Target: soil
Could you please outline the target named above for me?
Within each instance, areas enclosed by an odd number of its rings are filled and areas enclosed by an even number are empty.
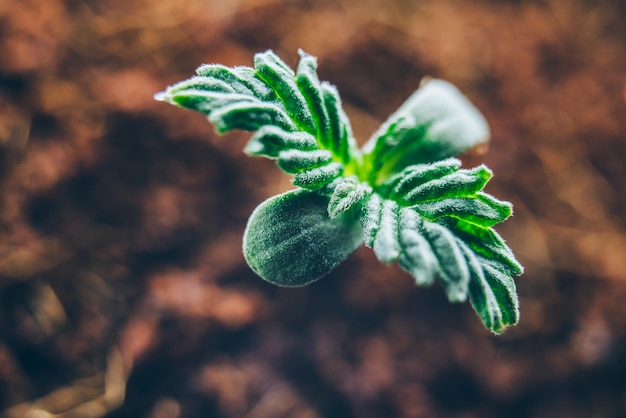
[[[259,418],[374,417],[626,417],[626,151],[626,2],[604,0],[430,1],[178,0],[3,0],[0,4],[0,407],[0,417],[114,418],[241,417]],[[449,304],[439,286],[419,289],[399,267],[379,264],[371,250],[362,248],[324,279],[302,289],[280,289],[262,281],[245,265],[240,242],[248,215],[263,199],[293,186],[271,161],[250,158],[241,153],[249,134],[217,135],[203,116],[153,101],[152,94],[189,75],[202,63],[251,66],[254,53],[271,48],[294,66],[298,47],[318,57],[320,77],[337,85],[358,139],[361,143],[413,92],[424,76],[440,77],[455,83],[483,111],[493,131],[490,147],[461,156],[466,168],[485,162],[495,174],[486,191],[514,203],[515,216],[497,228],[527,269],[517,281],[521,304],[521,323],[497,337],[485,330],[468,304]]]

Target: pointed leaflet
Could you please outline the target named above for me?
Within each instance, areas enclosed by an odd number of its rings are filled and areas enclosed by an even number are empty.
[[[320,82],[317,75],[317,62],[316,58],[300,50],[300,58],[296,78],[296,83],[312,112],[316,133],[322,147],[331,150],[341,163],[348,163],[356,151],[356,147],[348,119],[343,111],[337,89],[325,82]]]
[[[257,75],[273,90],[280,99],[287,113],[300,130],[316,135],[316,131],[311,112],[302,93],[297,86],[294,73],[272,50],[254,55],[254,63]]]
[[[316,58],[300,50],[299,52],[300,58],[298,65],[296,79],[296,83],[308,106],[312,111],[312,116],[315,128],[315,133],[321,144],[324,148],[330,148],[333,140],[331,136],[328,113],[324,101],[323,92],[317,74],[317,62]]]
[[[328,207],[328,213],[331,218],[335,218],[344,212],[352,208],[363,200],[371,191],[370,187],[362,183],[354,176],[350,177],[337,179],[337,185],[333,184],[329,185],[330,191],[330,199]]]
[[[488,227],[505,220],[511,215],[511,205],[507,202],[502,202],[489,195],[480,192],[478,195],[472,197],[450,198],[445,198],[440,200],[418,203],[412,206],[414,209],[427,219],[434,220],[444,217],[456,217],[481,226]]]
[[[451,157],[476,145],[488,141],[489,131],[486,121],[477,109],[451,84],[441,80],[432,79],[427,81],[394,113],[370,139],[364,147],[364,164],[369,175],[369,180],[375,184],[379,184],[388,176],[401,171],[408,166],[417,163],[428,163]]]
[[[484,259],[489,261],[493,267],[508,275],[521,275],[523,272],[523,267],[516,259],[513,253],[496,231],[491,228],[484,228],[463,220],[455,218],[445,218],[437,221],[448,228],[471,248],[472,251]]]
[[[230,68],[219,65],[204,65],[198,68],[196,76],[170,87],[155,97],[174,104],[204,113],[221,133],[235,129],[258,131],[249,142],[246,151],[251,155],[259,155],[277,159],[280,168],[291,174],[296,174],[294,184],[303,188],[318,189],[328,184],[343,174],[348,165],[354,173],[353,158],[358,154],[347,118],[344,113],[336,89],[328,84],[319,81],[316,71],[317,65],[315,58],[301,51],[297,75],[272,50],[255,55],[255,68],[243,67]]]
[[[399,232],[399,240],[402,244],[403,251],[399,254],[398,261],[399,265],[406,271],[414,277],[418,285],[429,285],[433,283],[439,267],[439,263],[427,240],[421,232],[421,227],[422,221],[417,213],[412,210],[403,209],[400,211]]]
[[[489,261],[483,259],[479,263],[480,257],[472,258],[472,254],[468,250],[467,255],[472,277],[470,283],[469,290],[470,302],[485,326],[497,334],[502,332],[505,327],[516,324],[519,319],[519,305],[516,293],[516,288],[512,277],[493,267]]]
[[[365,245],[372,248],[380,260],[386,263],[397,261],[402,268],[411,274],[419,285],[429,285],[438,276],[450,301],[455,302],[465,301],[469,295],[471,303],[484,325],[495,333],[500,333],[507,326],[515,324],[519,318],[518,305],[515,286],[510,272],[503,268],[498,260],[502,255],[496,255],[492,258],[488,257],[486,248],[478,248],[472,240],[466,242],[462,239],[471,236],[472,228],[483,229],[490,237],[490,247],[497,247],[498,241],[507,249],[505,245],[496,239],[495,232],[458,220],[458,224],[447,225],[429,221],[421,217],[414,208],[402,207],[393,201],[384,199],[374,192],[364,204],[361,217]],[[459,236],[455,231],[463,231]]]
[[[412,165],[406,168],[401,172],[393,176],[382,185],[381,189],[387,197],[396,201],[402,206],[411,206],[426,219],[434,220],[446,217],[455,217],[479,225],[487,227],[503,221],[511,215],[512,209],[510,203],[500,201],[482,191],[492,174],[490,170],[483,165],[472,169],[460,169],[460,161],[453,158],[435,163]]]
[[[302,286],[317,280],[335,267],[363,243],[360,225],[353,213],[346,212],[332,220],[327,214],[328,198],[313,192],[298,190],[289,192],[270,198],[257,207],[250,217],[245,231],[243,243],[244,256],[252,269],[265,280],[280,286]]]
[[[431,284],[438,276],[450,301],[463,301],[468,297],[485,326],[497,333],[519,320],[518,304],[512,275],[521,274],[522,268],[504,242],[491,227],[511,215],[511,204],[498,200],[482,191],[492,174],[488,168],[461,169],[460,161],[450,157],[488,139],[489,130],[483,117],[456,88],[441,80],[430,80],[406,101],[371,138],[361,155],[356,147],[351,128],[335,86],[318,80],[316,59],[301,51],[296,73],[271,51],[255,55],[255,68],[204,65],[197,69],[197,76],[170,87],[156,98],[204,113],[220,132],[236,129],[256,131],[246,148],[246,153],[276,159],[280,168],[294,176],[294,185],[318,192],[296,191],[274,197],[261,204],[250,218],[244,238],[244,252],[249,265],[268,281],[285,286],[305,285],[328,272],[364,241],[384,263],[396,262],[422,285]]]
[[[511,213],[510,203],[500,201],[482,192],[492,174],[484,165],[468,170],[460,169],[460,161],[452,158],[437,163],[412,165],[387,180],[380,188],[388,200],[378,197],[370,199],[365,206],[363,225],[366,245],[371,246],[381,261],[391,262],[397,259],[401,266],[415,277],[417,282],[429,283],[435,275],[440,278],[450,301],[463,301],[469,295],[472,305],[485,325],[494,332],[499,333],[507,326],[516,323],[519,318],[515,285],[511,276],[522,272],[521,267],[497,233],[488,227],[507,218]],[[379,251],[382,242],[387,249],[393,249],[393,253]],[[385,208],[394,205],[396,219]],[[418,245],[409,250],[406,237]],[[400,219],[403,213],[409,221],[402,225]],[[397,230],[398,240],[390,242]]]
[[[261,80],[257,78],[253,70],[245,67],[236,67],[231,69],[220,65],[203,65],[196,70],[198,75],[169,87],[164,91],[154,96],[160,100],[206,114],[209,120],[216,125],[217,130],[221,133],[236,129],[254,131],[265,125],[277,126],[287,131],[294,131],[298,128],[289,117],[283,106],[278,101],[275,92]]]
[[[413,209],[400,207],[395,201],[384,199],[374,192],[364,205],[361,218],[365,245],[372,248],[381,262],[390,263],[398,260],[401,267],[414,276],[418,284],[431,284],[436,275],[440,277],[449,299],[453,301],[462,301],[466,299],[469,274],[465,261],[453,235],[445,227],[423,220]]]
[[[383,183],[380,190],[384,191],[386,196],[395,200],[406,201],[405,195],[421,185],[449,174],[458,171],[461,166],[461,161],[455,158],[452,158],[430,164],[420,164],[412,165],[406,168],[401,172],[392,176]]]

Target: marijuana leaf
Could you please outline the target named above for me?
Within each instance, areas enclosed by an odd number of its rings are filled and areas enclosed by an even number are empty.
[[[248,154],[276,159],[280,168],[287,173],[295,175],[294,185],[313,190],[319,189],[350,170],[352,160],[359,154],[357,150],[348,119],[342,108],[340,99],[335,87],[318,79],[316,71],[317,65],[315,58],[301,51],[297,73],[294,73],[272,50],[256,55],[254,60],[255,68],[241,67],[229,68],[219,65],[204,65],[198,68],[196,76],[170,87],[156,98],[179,106],[192,109],[205,114],[221,133],[236,129],[251,131],[257,131],[245,148]]]
[[[244,255],[251,268],[267,281],[283,286],[300,286],[312,282],[330,271],[364,242],[384,264],[396,262],[415,278],[417,285],[431,285],[438,277],[450,302],[470,301],[485,326],[496,333],[518,321],[519,311],[513,275],[522,274],[522,268],[502,239],[491,227],[511,216],[512,206],[482,191],[493,174],[485,165],[463,170],[460,161],[451,157],[489,139],[489,129],[480,112],[452,85],[442,80],[427,80],[375,133],[361,151],[356,147],[351,128],[335,87],[318,79],[316,58],[301,51],[297,72],[293,71],[271,51],[255,55],[254,68],[202,65],[194,77],[170,87],[155,98],[204,113],[220,133],[236,129],[256,132],[245,148],[247,154],[275,159],[282,170],[294,176],[293,183],[300,188],[271,198],[260,204],[250,217],[244,236]]]
[[[490,227],[510,216],[511,206],[481,191],[492,174],[484,165],[471,170],[459,170],[461,162],[453,158],[436,163],[410,166],[387,181],[381,191],[386,192],[384,197],[376,193],[372,194],[364,207],[361,219],[365,245],[373,248],[380,261],[387,263],[398,261],[399,265],[416,279],[416,284],[429,285],[439,276],[450,302],[465,301],[468,296],[484,324],[498,334],[507,326],[516,323],[519,317],[515,287],[511,274],[521,274],[522,269],[501,239]]]

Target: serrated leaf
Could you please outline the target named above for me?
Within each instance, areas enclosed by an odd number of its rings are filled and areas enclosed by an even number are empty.
[[[279,153],[278,164],[281,169],[287,173],[292,174],[296,174],[308,171],[322,166],[326,166],[330,164],[332,160],[332,154],[326,150],[308,150],[306,151],[294,149],[282,151]]]
[[[321,146],[327,149],[332,149],[331,146],[333,139],[331,134],[328,115],[320,82],[317,73],[317,59],[301,50],[299,50],[300,60],[298,64],[296,79],[296,83],[306,102],[311,113],[316,130],[316,137],[319,139]]]
[[[501,201],[485,193],[481,192],[492,175],[491,171],[483,165],[470,169],[460,169],[460,161],[452,158],[434,163],[409,166],[400,173],[393,176],[382,185],[381,189],[386,197],[397,202],[402,206],[410,206],[427,219],[432,221],[445,217],[456,217],[481,226],[488,227],[503,221],[511,215],[512,207],[510,203]]]
[[[371,193],[371,188],[359,182],[356,177],[349,177],[347,178],[342,178],[337,185],[334,186],[331,195],[328,207],[328,213],[331,218],[335,218],[345,212],[351,209],[365,198],[365,196]]]
[[[511,215],[512,211],[510,203],[506,202],[502,202],[481,192],[478,196],[472,197],[450,198],[444,198],[440,200],[433,200],[426,202],[414,204],[412,207],[423,216],[430,220],[434,220],[444,217],[456,217],[478,225],[488,227],[505,220]]]
[[[247,98],[252,92],[244,88],[238,88],[237,84],[227,82],[220,78],[215,77],[193,76],[190,79],[180,82],[169,89],[170,94],[182,91],[195,90],[199,93],[207,92],[216,93],[223,93],[238,94]],[[179,97],[179,99],[183,99],[183,97]]]
[[[311,189],[319,189],[329,184],[349,168],[351,174],[355,173],[359,152],[355,145],[348,120],[341,106],[341,101],[335,88],[327,83],[319,81],[316,70],[317,63],[315,58],[301,51],[297,75],[272,50],[255,55],[254,68],[244,67],[229,68],[221,65],[204,65],[198,68],[197,75],[170,87],[156,97],[174,104],[204,113],[220,133],[236,129],[248,131],[257,131],[246,147],[246,153],[277,159],[279,167],[289,174],[297,174],[293,181],[296,186]]]
[[[477,254],[485,259],[490,261],[494,267],[509,275],[521,275],[523,272],[523,268],[510,249],[496,231],[490,228],[484,228],[469,222],[456,218],[447,218],[437,221],[450,229]]]
[[[455,158],[450,158],[445,160],[440,161],[429,164],[418,164],[407,167],[403,171],[392,176],[381,185],[381,190],[386,191],[386,195],[390,198],[396,200],[406,200],[404,196],[421,185],[436,179],[439,179],[447,175],[458,171],[461,166],[461,161]]]
[[[360,218],[363,230],[363,238],[365,246],[372,248],[379,230],[384,199],[378,193],[372,193],[363,206],[361,216]]]
[[[256,131],[263,127],[268,125],[277,127],[287,131],[292,131],[296,129],[292,122],[288,119],[279,107],[271,103],[251,102],[242,101],[240,102],[224,106],[210,112],[208,118],[215,126],[219,133],[224,133],[235,129],[247,131]]]
[[[375,184],[380,184],[389,176],[399,172],[410,165],[433,162],[454,156],[476,145],[487,141],[489,137],[488,125],[478,110],[451,84],[442,80],[433,79],[426,82],[394,113],[370,139],[363,149],[365,164],[371,180]]]
[[[504,326],[513,325],[517,323],[519,319],[519,302],[517,296],[516,287],[513,278],[494,267],[486,260],[482,265],[486,280],[497,301],[500,311],[499,316],[502,322],[494,324],[492,330],[497,333],[501,332]]]
[[[414,208],[398,206],[394,201],[382,198],[374,192],[363,205],[361,217],[365,245],[372,248],[379,259],[387,264],[396,261],[402,268],[413,276],[419,285],[429,285],[438,277],[446,292],[448,299],[452,302],[461,302],[470,297],[472,305],[487,328],[498,334],[507,326],[516,323],[519,316],[515,286],[510,272],[504,269],[498,261],[498,256],[490,258],[483,247],[477,251],[473,241],[465,242],[465,238],[472,237],[476,227],[482,229],[494,247],[502,245],[501,252],[508,250],[493,231],[459,220],[441,224],[424,219]]]
[[[340,97],[336,88],[332,85],[326,82],[322,82],[321,87],[328,118],[328,128],[329,134],[328,148],[332,150],[339,158],[342,162],[347,163],[353,159],[353,155],[358,155],[355,141],[352,135],[352,129],[348,118],[343,110]]]
[[[257,207],[250,217],[244,234],[243,245],[244,256],[252,269],[265,280],[280,286],[301,286],[311,283],[329,272],[362,244],[362,235],[359,223],[350,212],[331,220],[327,214],[328,198],[313,192],[298,190],[289,192],[270,198]]]
[[[264,126],[251,138],[244,150],[248,155],[261,156],[265,156],[271,158],[278,158],[280,152],[290,150],[296,150],[309,151],[319,149],[315,137],[305,132],[287,132],[275,126]]]
[[[329,164],[311,169],[300,173],[296,175],[293,181],[293,184],[299,187],[311,190],[317,190],[328,184],[341,175],[344,167],[340,164],[334,162]]]
[[[483,261],[482,266],[468,250],[467,254],[469,262],[471,274],[471,279],[469,289],[470,301],[474,309],[485,326],[493,332],[497,334],[501,333],[507,326],[515,325],[519,319],[519,306],[517,298],[515,285],[511,277],[492,267],[489,262]]]
[[[306,100],[296,84],[295,75],[291,69],[272,51],[267,51],[263,53],[256,54],[254,59],[255,69],[258,75],[276,94],[280,99],[287,113],[290,117],[300,129],[313,135],[317,134],[311,113],[308,107]]]
[[[255,56],[254,67],[228,67],[212,64],[199,67],[196,76],[170,87],[155,98],[204,113],[220,133],[236,129],[256,132],[244,149],[248,154],[276,159],[281,170],[294,175],[293,183],[301,189],[268,199],[257,208],[249,219],[244,238],[244,253],[250,266],[268,281],[283,286],[300,286],[311,282],[330,271],[364,241],[382,262],[396,262],[415,278],[417,284],[429,285],[438,277],[449,299],[454,302],[470,299],[472,305],[487,328],[496,333],[517,322],[519,315],[515,284],[511,276],[522,273],[522,267],[502,239],[491,227],[511,215],[511,205],[482,192],[493,173],[484,166],[461,170],[461,161],[451,157],[488,139],[489,131],[483,116],[455,87],[441,80],[429,80],[401,106],[370,139],[360,154],[336,87],[318,79],[316,58],[301,51],[296,73],[270,50]]]
[[[438,271],[439,263],[428,242],[420,232],[422,229],[422,221],[419,216],[415,211],[404,208],[400,212],[400,221],[399,242],[402,249],[398,258],[398,262],[401,267],[415,278],[417,285],[429,285],[433,283]]]
[[[480,166],[470,170],[460,170],[437,179],[433,179],[407,191],[403,194],[401,190],[395,189],[395,197],[401,200],[405,206],[409,206],[421,202],[427,202],[444,198],[461,197],[469,197],[476,196],[478,192],[482,190],[492,175],[491,171],[484,166]]]
[[[448,299],[452,302],[461,302],[466,300],[469,281],[469,269],[462,252],[453,234],[447,229],[437,224],[426,221],[424,221],[422,225],[425,237],[438,261],[439,267],[438,273],[446,291]]]
[[[399,207],[396,202],[389,200],[383,200],[380,212],[380,218],[378,222],[378,229],[372,247],[380,261],[387,263],[392,263],[400,256],[401,247],[398,241],[399,225]]]
[[[449,299],[453,301],[463,301],[467,296],[467,285],[469,281],[469,273],[462,254],[452,234],[443,226],[426,221],[413,209],[400,207],[394,201],[382,198],[373,193],[364,206],[361,218],[365,245],[372,248],[380,261],[387,263],[398,261],[401,267],[414,276],[418,284],[431,284],[436,275],[440,277]]]
[[[277,101],[274,91],[267,86],[264,82],[257,78],[254,69],[247,67],[239,67],[229,68],[222,65],[210,64],[206,64],[201,66],[195,71],[198,75],[204,77],[209,80],[218,80],[230,86],[235,92],[245,95],[252,95],[262,101]],[[214,90],[210,88],[202,88],[202,90]]]

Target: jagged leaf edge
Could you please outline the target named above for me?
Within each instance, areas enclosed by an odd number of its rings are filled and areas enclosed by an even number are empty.
[[[361,220],[365,245],[373,249],[378,259],[387,264],[397,261],[402,268],[414,277],[418,285],[430,285],[437,276],[441,280],[450,301],[454,302],[463,301],[469,296],[471,304],[485,327],[497,334],[501,333],[506,327],[517,323],[519,318],[519,304],[514,281],[511,275],[496,262],[477,253],[450,229],[445,222],[432,222],[421,217],[414,209],[399,207],[395,202],[385,199],[374,193],[363,205]],[[454,245],[454,257],[445,257],[443,249],[438,251],[433,241],[441,238],[443,233],[447,237],[446,245]],[[449,267],[447,273],[442,266],[444,258],[454,258],[456,266],[463,267],[454,278],[455,273]]]

